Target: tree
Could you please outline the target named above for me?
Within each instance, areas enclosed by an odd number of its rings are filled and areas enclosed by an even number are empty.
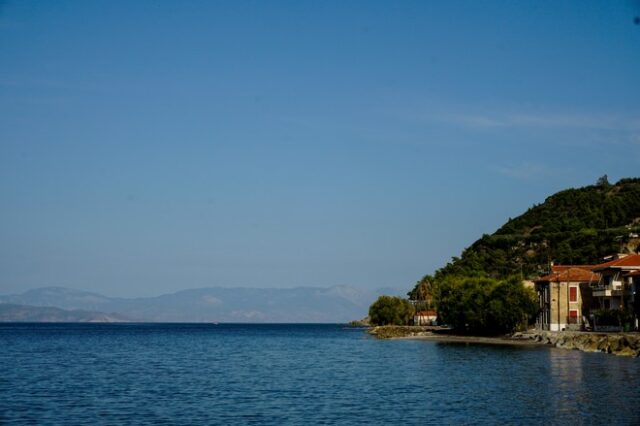
[[[435,284],[450,276],[484,276],[503,280],[515,274],[530,278],[537,275],[550,261],[583,264],[593,264],[606,255],[620,251],[626,243],[617,237],[639,229],[636,220],[640,208],[640,178],[626,178],[612,184],[603,176],[596,185],[561,191],[547,198],[543,203],[535,205],[522,215],[511,219],[493,234],[483,236],[444,266],[433,273]]]
[[[521,324],[530,321],[538,311],[535,294],[532,289],[525,288],[520,280],[516,278],[500,280],[490,278],[458,277],[449,277],[438,284],[435,300],[438,308],[438,316],[440,320],[457,330],[475,334],[484,334],[488,335],[512,332]]]
[[[410,302],[399,297],[382,295],[370,306],[369,311],[370,323],[373,325],[406,325],[410,324],[414,313],[414,309]]]
[[[606,174],[602,176],[597,180],[596,186],[605,187],[605,188],[610,186],[610,185],[607,174]]]
[[[415,302],[416,309],[432,309],[434,288],[433,283],[433,278],[429,275],[425,275],[421,280],[417,282],[413,289],[407,293],[409,299]]]

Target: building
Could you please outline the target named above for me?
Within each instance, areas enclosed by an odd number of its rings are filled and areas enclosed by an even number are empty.
[[[436,325],[437,321],[437,312],[433,310],[425,310],[419,311],[414,315],[414,325]]]
[[[634,313],[635,328],[638,328],[638,318],[640,318],[640,254],[631,254],[627,255],[621,254],[620,255],[610,256],[611,260],[595,266],[593,271],[599,273],[600,279],[592,285],[593,289],[593,296],[599,308],[604,309],[620,309]]]
[[[535,280],[535,289],[539,297],[540,310],[537,320],[537,327],[544,330],[557,331],[568,329],[580,329],[584,327],[590,308],[593,304],[591,293],[591,284],[599,282],[600,275],[592,271],[594,265],[552,265],[551,273]]]
[[[640,330],[640,270],[638,271],[629,272],[628,276],[632,281],[632,290],[634,321],[635,330]]]
[[[552,265],[551,273],[535,280],[535,289],[539,297],[540,311],[537,320],[537,327],[544,330],[559,331],[567,329],[581,329],[587,325],[589,316],[599,310],[622,311],[632,316],[630,327],[639,330],[640,308],[640,254],[619,254],[607,257],[605,262],[595,265]],[[621,328],[624,324],[620,323],[616,328]]]

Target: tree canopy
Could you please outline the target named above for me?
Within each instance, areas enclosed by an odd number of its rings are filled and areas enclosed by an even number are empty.
[[[413,319],[414,309],[411,303],[408,301],[399,297],[382,295],[370,306],[369,311],[370,323],[373,325],[409,325]]]
[[[632,236],[640,231],[640,179],[623,179],[611,186],[603,175],[596,185],[561,191],[547,198],[543,204],[533,206],[523,214],[508,221],[492,235],[484,235],[434,274],[435,282],[449,276],[485,276],[502,279],[512,275],[529,278],[545,272],[550,261],[571,264],[587,264],[596,263],[605,256],[637,246],[637,240]]]
[[[513,331],[521,324],[525,324],[534,317],[538,310],[536,297],[532,289],[525,288],[519,278],[500,280],[489,278],[459,277],[451,277],[438,283],[435,299],[438,309],[438,316],[439,320],[459,331],[480,334],[501,334]]]

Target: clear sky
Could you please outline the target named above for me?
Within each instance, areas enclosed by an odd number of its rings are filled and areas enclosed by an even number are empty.
[[[115,296],[144,296],[203,286],[283,287],[349,285],[364,287],[409,287],[424,274],[432,272],[478,238],[560,189],[591,184],[606,172],[611,180],[640,175],[640,26],[633,23],[640,10],[638,1],[425,2],[368,1],[107,1],[0,1],[0,294],[53,285],[96,291]]]

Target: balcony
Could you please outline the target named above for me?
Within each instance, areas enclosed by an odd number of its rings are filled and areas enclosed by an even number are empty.
[[[593,292],[593,296],[596,297],[610,297],[631,296],[632,292],[628,290],[618,290],[606,289],[607,288],[599,290],[594,290]]]
[[[624,296],[631,295],[631,292],[627,290],[627,291],[620,289],[613,289],[609,287],[601,287],[603,288],[598,288],[593,290],[593,296],[596,297],[605,297],[620,296]]]
[[[597,297],[601,297],[622,296],[631,295],[630,289],[625,289],[624,283],[621,281],[612,280],[609,285],[605,285],[600,283],[596,283],[590,284],[593,292],[593,296]]]

